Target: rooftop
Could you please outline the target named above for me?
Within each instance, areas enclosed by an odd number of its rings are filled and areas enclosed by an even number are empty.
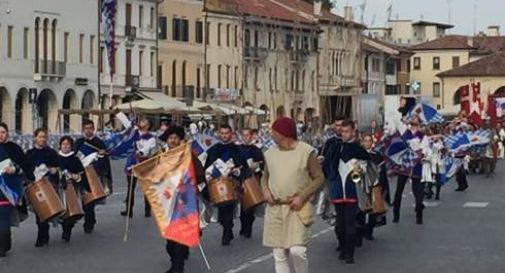
[[[476,77],[480,76],[493,77],[505,77],[505,52],[498,52],[473,62],[464,65],[451,70],[447,71],[437,74],[437,76],[442,78],[447,77]]]
[[[411,25],[416,26],[436,26],[439,28],[445,29],[449,29],[454,28],[454,25],[447,24],[441,23],[427,21],[421,20],[417,22],[415,22]]]

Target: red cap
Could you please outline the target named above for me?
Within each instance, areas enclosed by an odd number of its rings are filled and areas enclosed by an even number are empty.
[[[285,137],[295,139],[297,139],[297,133],[296,126],[295,122],[291,119],[286,117],[282,117],[280,118],[279,118],[273,123],[272,128],[274,130]]]

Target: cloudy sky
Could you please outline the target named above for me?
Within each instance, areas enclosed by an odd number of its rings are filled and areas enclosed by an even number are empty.
[[[505,0],[366,0],[366,6],[364,20],[369,26],[375,16],[375,21],[374,26],[384,26],[387,19],[387,9],[392,3],[392,19],[409,19],[418,20],[422,17],[426,20],[447,23],[449,16],[449,2],[451,2],[452,9],[451,24],[455,25],[455,28],[451,30],[451,34],[472,34],[474,27],[474,9],[476,12],[476,31],[486,30],[488,25],[501,25],[501,34],[505,34]],[[354,14],[356,22],[361,20],[361,12],[359,7],[365,0],[334,0],[337,4],[336,12],[341,15],[343,14],[343,6],[350,5],[354,7]]]

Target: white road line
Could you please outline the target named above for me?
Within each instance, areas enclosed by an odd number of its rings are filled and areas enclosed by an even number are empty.
[[[243,271],[248,268],[252,267],[254,265],[261,263],[270,259],[274,256],[271,252],[267,254],[263,255],[244,262],[244,263],[235,268],[229,270],[224,273],[237,273]],[[312,235],[311,238],[313,239],[323,235],[335,229],[331,226],[330,228],[324,229]]]
[[[468,202],[464,203],[463,207],[466,208],[484,208],[488,206],[489,204],[489,202]]]

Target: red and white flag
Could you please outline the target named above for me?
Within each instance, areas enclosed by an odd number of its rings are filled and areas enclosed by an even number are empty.
[[[469,121],[476,125],[480,127],[483,125],[482,116],[482,107],[480,94],[481,92],[481,87],[480,83],[473,83],[469,85],[465,85],[460,87],[459,91],[461,103],[461,110],[465,111],[468,115]]]

